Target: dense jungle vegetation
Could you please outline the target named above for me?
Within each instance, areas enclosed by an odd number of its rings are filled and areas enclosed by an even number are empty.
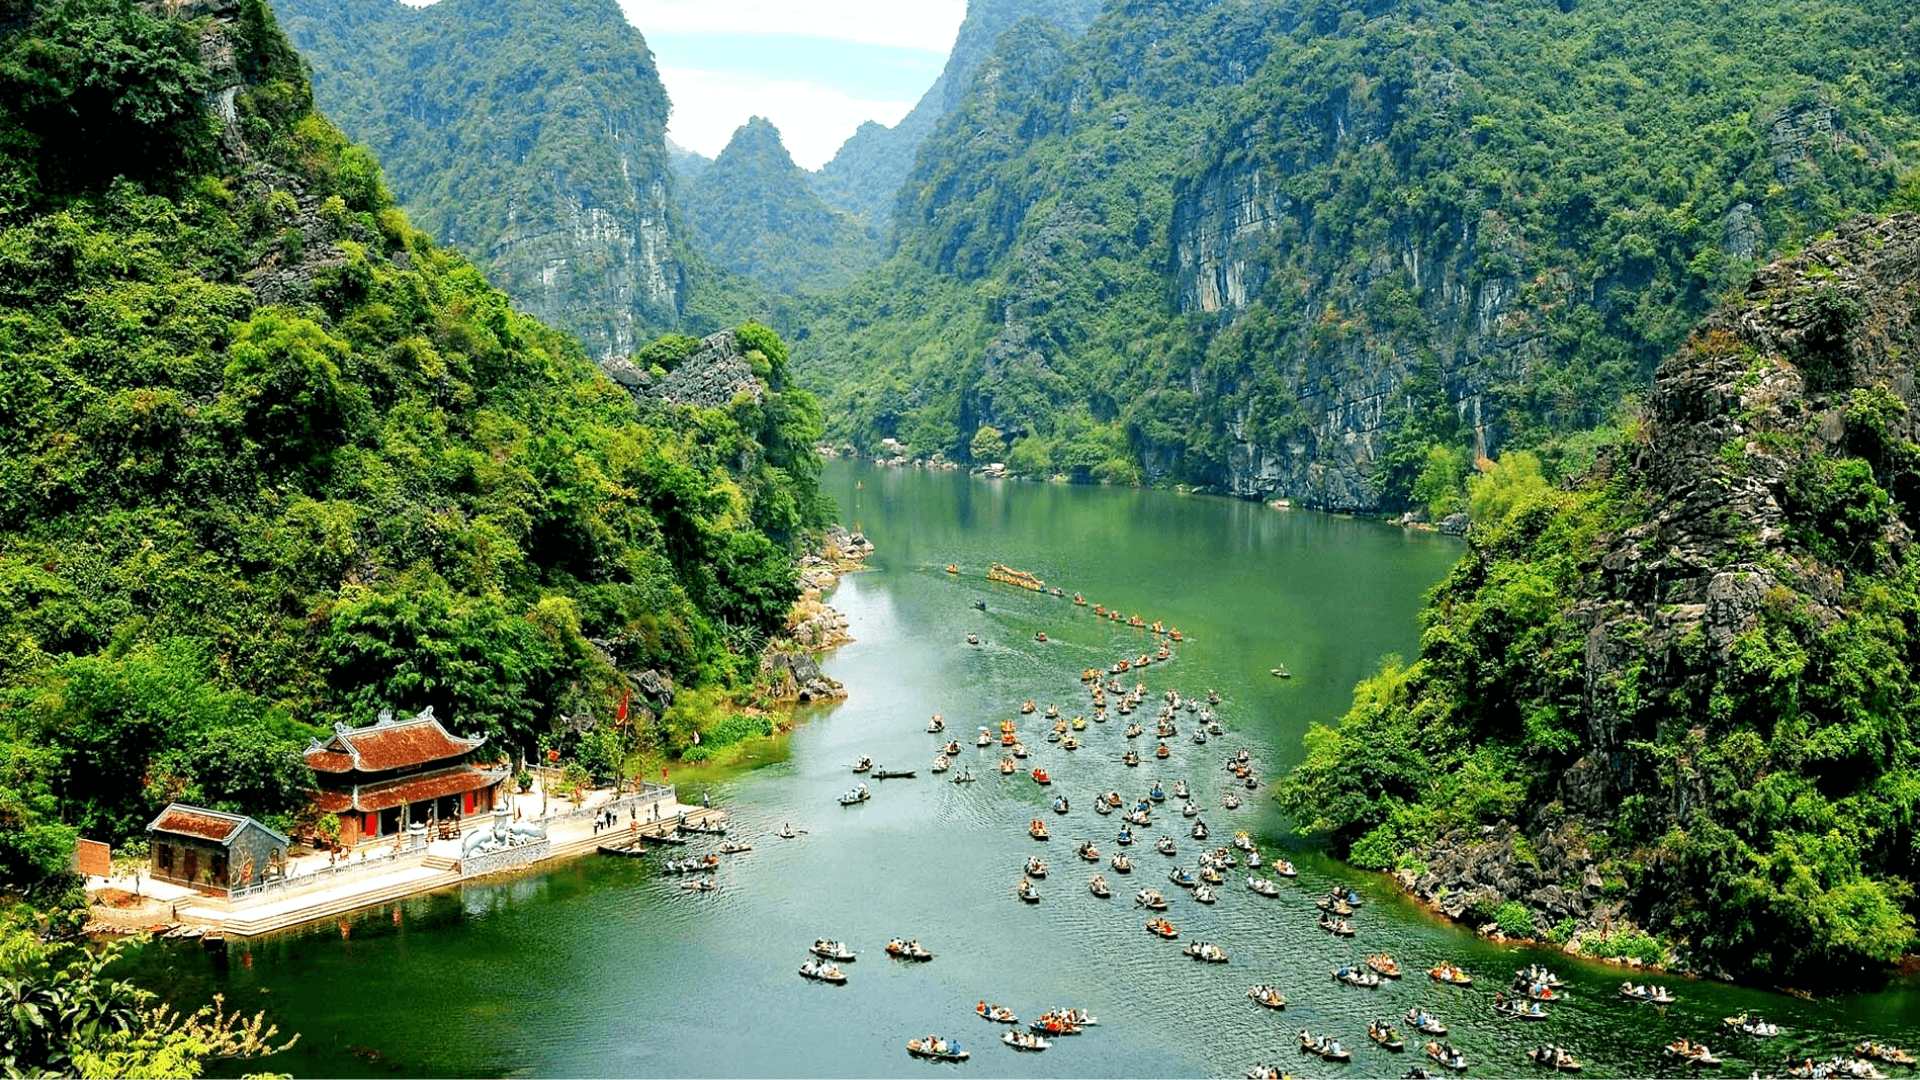
[[[1579,893],[1584,862],[1605,881],[1594,900],[1664,937],[1686,962],[1743,976],[1832,985],[1865,977],[1916,948],[1920,746],[1912,718],[1920,708],[1920,551],[1911,542],[1920,511],[1920,436],[1910,387],[1920,298],[1920,215],[1853,224],[1838,241],[1816,245],[1703,326],[1662,371],[1649,407],[1578,485],[1549,487],[1522,453],[1474,480],[1470,551],[1429,598],[1417,661],[1390,660],[1356,689],[1351,709],[1336,725],[1312,728],[1306,760],[1281,785],[1281,805],[1359,865],[1423,875],[1437,839],[1513,823],[1521,833],[1501,858],[1539,871],[1515,876]],[[1549,937],[1552,920],[1534,914],[1539,893],[1487,898],[1517,905],[1509,932]],[[1909,187],[1901,201],[1920,211],[1920,187]],[[1542,861],[1548,847],[1574,857]]]
[[[454,731],[489,734],[505,754],[554,738],[613,769],[627,750],[679,746],[706,717],[642,707],[621,727],[611,717],[630,673],[654,668],[686,687],[744,687],[797,591],[792,545],[829,513],[817,488],[818,408],[790,384],[785,346],[771,330],[750,323],[739,335],[766,393],[716,410],[635,401],[603,377],[575,340],[522,315],[470,264],[415,230],[384,188],[377,163],[315,112],[304,70],[262,0],[239,0],[235,21],[162,13],[128,0],[45,0],[0,8],[26,28],[0,35],[0,624],[0,887],[43,891],[65,887],[75,837],[130,839],[171,798],[249,813],[281,826],[304,801],[301,747],[332,721],[366,724],[381,706],[435,706]],[[206,103],[232,100],[225,120]]]
[[[1912,66],[1917,29],[1910,6],[1890,1],[1541,3],[1534,0],[1414,0],[1377,4],[1142,1],[1109,5],[1079,42],[1031,20],[1003,36],[964,100],[931,134],[897,204],[897,256],[808,323],[801,370],[831,404],[830,434],[866,450],[887,436],[964,462],[989,451],[1023,473],[1121,481],[1164,479],[1226,486],[1249,451],[1319,463],[1349,455],[1382,507],[1421,501],[1412,488],[1430,468],[1429,493],[1457,500],[1476,456],[1506,447],[1537,450],[1550,478],[1579,469],[1621,398],[1637,393],[1698,318],[1758,263],[1857,213],[1879,209],[1920,155],[1920,83]],[[1246,296],[1204,297],[1215,273],[1190,262],[1209,232],[1238,229],[1216,278]],[[1345,431],[1362,436],[1364,453],[1340,450]]]

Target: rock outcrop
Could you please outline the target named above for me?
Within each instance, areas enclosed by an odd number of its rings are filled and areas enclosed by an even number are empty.
[[[762,661],[762,673],[778,696],[804,703],[847,696],[843,685],[820,672],[815,655],[852,641],[848,619],[821,599],[835,587],[841,574],[861,569],[875,548],[863,535],[836,524],[826,528],[816,549],[798,560],[802,592],[787,615],[787,638],[795,648],[771,648]]]
[[[611,0],[445,0],[423,8],[392,0],[277,0],[275,6],[290,39],[311,62],[316,100],[349,137],[372,147],[397,198],[420,228],[471,257],[521,308],[578,336],[596,360],[628,355],[655,334],[678,327],[687,299],[687,273],[678,254],[671,169],[664,137],[669,105],[646,43]]]
[[[1911,940],[1912,918],[1899,912],[1916,865],[1904,823],[1911,799],[1886,796],[1920,760],[1903,718],[1912,711],[1910,623],[1920,612],[1911,584],[1920,490],[1920,214],[1856,220],[1799,254],[1757,271],[1740,295],[1698,325],[1680,350],[1660,367],[1636,437],[1622,441],[1565,500],[1518,514],[1471,551],[1442,589],[1404,715],[1448,716],[1422,752],[1439,755],[1497,748],[1529,764],[1510,818],[1429,838],[1403,857],[1402,884],[1457,919],[1520,903],[1542,936],[1553,926],[1591,932],[1629,922],[1674,935],[1709,965],[1787,972],[1879,962]],[[1551,565],[1524,629],[1494,612],[1512,575]],[[1489,656],[1490,641],[1533,632],[1525,660]]]
[[[622,357],[602,362],[602,369],[616,382],[636,398],[657,398],[673,403],[720,409],[744,393],[759,402],[766,392],[765,385],[755,376],[750,363],[739,348],[735,331],[730,329],[717,332],[703,339],[700,348],[661,377],[640,368],[629,359]]]

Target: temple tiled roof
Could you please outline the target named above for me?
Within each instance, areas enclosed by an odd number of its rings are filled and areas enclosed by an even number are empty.
[[[375,724],[355,729],[336,723],[334,736],[326,741],[314,740],[303,754],[308,765],[318,773],[339,774],[358,772],[378,773],[429,764],[433,762],[458,757],[481,747],[486,737],[463,738],[448,734],[429,707],[416,716],[398,721],[385,711]]]
[[[507,769],[483,769],[465,764],[415,775],[354,786],[347,791],[321,790],[314,793],[315,805],[327,813],[372,812],[445,796],[480,790],[502,782],[508,775]]]
[[[288,843],[288,838],[246,817],[172,802],[147,827],[149,832],[164,832],[194,837],[226,845],[250,824],[278,838],[282,844]]]

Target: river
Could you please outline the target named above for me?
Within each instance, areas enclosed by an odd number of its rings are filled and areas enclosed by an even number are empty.
[[[1385,882],[1295,847],[1263,788],[1237,812],[1222,808],[1224,754],[1244,746],[1269,781],[1297,759],[1308,723],[1338,718],[1354,684],[1390,652],[1415,652],[1419,600],[1459,555],[1459,542],[1369,522],[1176,493],[1017,483],[830,462],[825,482],[847,521],[878,544],[870,571],[845,577],[833,598],[857,636],[825,665],[852,692],[734,769],[680,771],[683,793],[708,789],[756,850],[726,860],[715,894],[687,895],[644,860],[580,859],[546,872],[480,884],[234,945],[226,959],[155,943],[133,967],[181,1003],[224,993],[230,1006],[266,1012],[301,1042],[285,1055],[228,1069],[331,1076],[884,1076],[959,1071],[976,1076],[1240,1076],[1256,1061],[1274,1061],[1298,1075],[1399,1076],[1413,1061],[1366,1045],[1366,1020],[1423,1004],[1447,1022],[1478,1075],[1528,1075],[1522,1049],[1546,1041],[1570,1047],[1594,1076],[1679,1074],[1657,1052],[1673,1036],[1708,1039],[1740,1075],[1794,1052],[1825,1054],[1857,1036],[1920,1044],[1920,992],[1910,980],[1873,994],[1810,1002],[1771,992],[1670,977],[1680,1002],[1660,1010],[1618,1000],[1619,970],[1541,950],[1498,948],[1411,905]],[[1076,753],[1043,742],[1037,715],[1021,724],[1036,763],[1054,773],[1053,789],[997,772],[998,748],[976,750],[970,734],[1014,715],[1022,699],[1087,713],[1079,671],[1150,649],[1146,633],[1110,624],[1065,601],[985,580],[988,563],[1000,561],[1187,634],[1172,661],[1137,674],[1153,691],[1220,692],[1226,735],[1197,747],[1186,717],[1168,760],[1123,768],[1123,720],[1089,726]],[[1136,843],[1132,876],[1107,872],[1115,898],[1093,898],[1073,844],[1088,836],[1111,854],[1118,819],[1091,813],[1094,792],[1115,787],[1130,797],[1183,777],[1194,785],[1215,845],[1247,829],[1268,853],[1292,854],[1302,872],[1275,900],[1256,897],[1232,871],[1211,908],[1166,883],[1170,864],[1194,867],[1196,848],[1170,801],[1142,837],[1178,836],[1176,859]],[[983,997],[1032,1018],[1050,1004],[1085,1006],[1101,1024],[1040,1054],[1016,1054],[971,1009]],[[1573,991],[1544,1024],[1496,1019],[1487,1002],[1517,965],[1549,962]],[[1212,940],[1229,950],[1228,965],[1197,964],[1146,933],[1131,894],[1146,884],[1168,893],[1183,941]],[[841,988],[802,981],[794,971],[820,935],[845,939],[861,953]],[[1310,902],[1344,879],[1365,895],[1351,942],[1323,935]],[[1333,984],[1331,967],[1387,948],[1411,974],[1376,991]],[[939,740],[923,731],[931,713],[942,713],[979,782],[957,785],[926,772]],[[874,799],[851,809],[835,805],[857,757],[921,771],[917,779],[873,782]],[[931,1031],[961,1038],[974,1057],[961,1067],[912,1061],[904,1041]],[[1770,1044],[1722,1037],[1720,1017],[1750,1009],[1789,1029]],[[1355,1050],[1351,1066],[1298,1055],[1293,1032],[1303,1027],[1336,1035]],[[1024,859],[1038,852],[1052,865],[1037,906],[1013,895]],[[1447,958],[1479,976],[1480,989],[1443,988],[1418,973]],[[927,965],[890,962],[881,947],[894,935],[917,938],[939,956]],[[1256,981],[1275,984],[1292,1002],[1283,1014],[1257,1008],[1244,994]],[[1037,844],[1024,827],[1045,817],[1055,839]],[[1070,814],[1047,812],[1052,791],[1070,796]],[[769,833],[789,820],[805,835],[782,841]]]

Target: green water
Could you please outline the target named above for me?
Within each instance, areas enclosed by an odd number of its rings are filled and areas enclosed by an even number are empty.
[[[1618,971],[1550,954],[1495,948],[1410,906],[1383,881],[1294,850],[1302,875],[1274,901],[1253,896],[1231,872],[1215,907],[1203,907],[1165,881],[1170,863],[1193,867],[1196,846],[1170,804],[1141,835],[1179,837],[1177,860],[1136,843],[1132,876],[1108,873],[1116,898],[1092,898],[1072,844],[1090,836],[1109,854],[1118,819],[1091,813],[1094,792],[1190,781],[1217,843],[1249,829],[1270,853],[1291,846],[1263,790],[1234,813],[1221,808],[1224,754],[1244,745],[1268,778],[1296,759],[1307,723],[1335,718],[1383,653],[1415,651],[1419,599],[1459,554],[1457,542],[1371,523],[1170,493],[1031,485],[832,463],[826,481],[845,518],[880,546],[871,571],[846,578],[833,599],[858,636],[826,665],[852,692],[740,768],[677,775],[686,790],[709,787],[757,850],[727,860],[715,894],[688,896],[646,862],[587,857],[542,874],[480,884],[237,945],[223,962],[191,949],[152,946],[140,960],[143,976],[187,1002],[219,992],[303,1035],[295,1051],[244,1067],[307,1075],[884,1076],[958,1071],[977,1076],[1241,1076],[1254,1061],[1275,1061],[1299,1075],[1399,1076],[1412,1061],[1365,1045],[1365,1021],[1421,1004],[1441,1015],[1480,1076],[1528,1075],[1521,1050],[1546,1040],[1569,1046],[1596,1076],[1661,1075],[1658,1047],[1677,1035],[1709,1039],[1738,1076],[1794,1052],[1825,1053],[1856,1036],[1920,1044],[1920,995],[1912,985],[1814,1003],[1768,992],[1669,978],[1682,1000],[1662,1011],[1617,1000]],[[1168,761],[1123,768],[1123,722],[1090,725],[1077,754],[1043,742],[1037,717],[1022,724],[1034,756],[1074,804],[1065,817],[1047,812],[1049,795],[1021,774],[1004,778],[968,734],[1013,714],[1023,698],[1085,712],[1080,670],[1150,649],[1146,634],[1098,621],[1085,609],[983,579],[995,560],[1188,633],[1173,662],[1137,674],[1153,691],[1220,692],[1227,735],[1196,747],[1187,717]],[[1015,1054],[970,1009],[982,997],[1032,1017],[1051,1004],[1086,1006],[1102,1024],[1041,1054]],[[1487,1000],[1517,965],[1549,961],[1574,990],[1544,1024],[1498,1020]],[[1483,990],[1443,988],[1418,975],[1374,992],[1332,984],[1330,967],[1387,948],[1412,972],[1449,957],[1480,976]],[[1130,895],[1147,884],[1167,892],[1184,939],[1221,942],[1232,962],[1200,966],[1146,933]],[[844,988],[803,982],[794,971],[819,935],[845,938],[861,953]],[[1319,932],[1310,901],[1344,878],[1367,894],[1352,942]],[[917,779],[873,783],[873,801],[851,809],[835,805],[857,757],[922,771]],[[980,782],[957,786],[925,771],[938,741],[923,729],[940,712]],[[961,1067],[909,1060],[904,1040],[931,1031],[959,1037],[975,1054]],[[1720,1017],[1751,1009],[1790,1029],[1771,1045],[1720,1037]],[[1298,1056],[1292,1034],[1302,1026],[1339,1036],[1356,1051],[1351,1066]],[[1035,907],[1012,894],[1024,858],[1039,851],[1053,867]],[[888,962],[880,948],[892,935],[916,937],[940,956],[927,966]],[[1253,982],[1276,983],[1292,1002],[1284,1014],[1267,1013],[1243,996]],[[1031,817],[1047,818],[1055,839],[1036,844],[1023,829]],[[785,842],[767,834],[788,820],[807,834]]]

